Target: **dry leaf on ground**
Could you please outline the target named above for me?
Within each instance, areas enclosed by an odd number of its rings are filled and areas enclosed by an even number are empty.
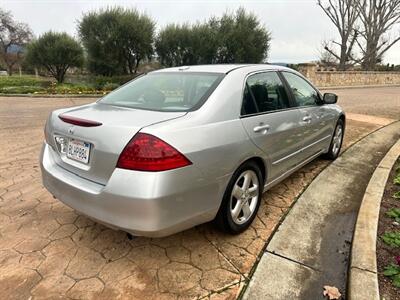
[[[323,287],[324,289],[323,294],[326,298],[327,296],[329,300],[335,300],[340,299],[341,295],[338,288],[331,286],[327,286],[327,285]]]

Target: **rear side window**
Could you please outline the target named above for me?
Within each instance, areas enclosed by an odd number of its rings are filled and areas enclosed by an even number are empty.
[[[163,111],[186,111],[199,106],[205,101],[223,78],[223,74],[217,73],[169,72],[171,73],[151,73],[140,77],[130,82],[101,99],[100,103],[133,108]]]
[[[281,72],[288,83],[288,84],[294,96],[297,106],[312,106],[318,104],[319,100],[319,96],[317,91],[305,80],[299,76],[295,74],[287,72]]]
[[[289,99],[283,84],[276,72],[266,72],[264,73],[259,73],[249,76],[246,83],[242,107],[242,115],[255,113],[270,112],[283,109],[290,107]]]
[[[244,92],[242,107],[241,112],[242,115],[253,114],[258,112],[254,99],[250,93],[248,85],[246,84]]]

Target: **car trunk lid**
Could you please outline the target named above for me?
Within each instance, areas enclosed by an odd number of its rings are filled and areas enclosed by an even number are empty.
[[[52,147],[54,157],[58,165],[71,172],[86,179],[105,185],[115,168],[120,154],[130,140],[141,128],[183,116],[187,113],[185,112],[164,112],[127,108],[98,103],[95,103],[75,108],[64,109],[53,112],[46,128],[46,135],[50,137],[46,140]],[[87,157],[84,155],[87,150]],[[78,156],[83,154],[82,158]]]

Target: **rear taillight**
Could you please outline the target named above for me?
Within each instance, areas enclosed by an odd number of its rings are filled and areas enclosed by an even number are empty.
[[[102,123],[90,120],[78,118],[70,116],[64,115],[59,115],[58,117],[63,121],[67,123],[72,124],[77,126],[88,127],[92,127],[101,126],[102,124]]]
[[[137,133],[127,145],[122,152],[119,158],[117,165],[118,168],[143,171],[162,171],[174,169],[190,165],[192,164],[186,157],[173,147],[160,139],[152,135],[143,133]]]

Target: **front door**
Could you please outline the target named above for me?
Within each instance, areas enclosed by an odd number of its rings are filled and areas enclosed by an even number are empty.
[[[309,83],[304,79],[298,75],[290,72],[281,72],[288,84],[301,116],[301,134],[303,137],[303,147],[301,155],[302,159],[305,160],[320,153],[326,146],[330,141],[332,132],[330,116],[325,106],[321,104],[322,102],[318,91]]]

